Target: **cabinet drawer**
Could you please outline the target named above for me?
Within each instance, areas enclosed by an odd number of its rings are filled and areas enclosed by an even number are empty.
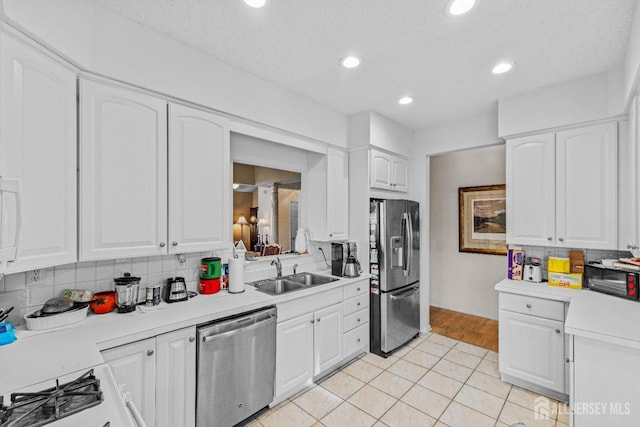
[[[356,312],[368,307],[369,299],[369,294],[364,294],[344,301],[343,312],[345,316]]]
[[[550,319],[564,321],[564,302],[514,294],[504,293],[500,293],[499,298],[499,309]]]
[[[330,306],[340,302],[342,299],[342,288],[339,288],[324,292],[311,296],[301,298],[277,304],[277,318],[278,323]]]
[[[348,332],[343,335],[343,340],[344,356],[348,357],[360,352],[364,352],[368,351],[369,343],[369,327],[368,323]]]
[[[357,296],[363,294],[367,293],[368,287],[368,280],[364,281],[360,281],[347,285],[343,288],[344,290],[343,298],[346,300]]]
[[[344,317],[344,332],[347,332],[351,330],[368,322],[369,320],[369,313],[368,309],[362,310]]]

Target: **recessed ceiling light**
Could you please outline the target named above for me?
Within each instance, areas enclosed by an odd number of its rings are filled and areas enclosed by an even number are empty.
[[[405,105],[413,103],[414,100],[413,97],[408,96],[404,96],[398,100],[398,103],[402,105]]]
[[[451,0],[447,5],[446,11],[449,15],[456,16],[461,15],[468,12],[473,8],[475,4],[475,0]]]
[[[343,67],[348,68],[354,68],[358,67],[361,63],[361,59],[359,57],[350,55],[345,57],[340,60],[340,63]]]
[[[513,65],[512,63],[506,62],[501,62],[494,66],[493,70],[492,68],[492,73],[495,74],[501,74],[507,72],[512,69]]]
[[[244,0],[245,3],[251,7],[256,8],[260,8],[266,5],[266,0]]]

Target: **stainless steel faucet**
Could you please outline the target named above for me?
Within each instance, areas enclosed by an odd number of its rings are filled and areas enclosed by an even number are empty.
[[[277,270],[277,279],[282,279],[282,266],[279,257],[275,257],[277,258],[274,260],[272,260],[271,265],[275,265]]]
[[[297,273],[297,269],[298,265],[297,263],[293,265],[293,275],[296,275]]]

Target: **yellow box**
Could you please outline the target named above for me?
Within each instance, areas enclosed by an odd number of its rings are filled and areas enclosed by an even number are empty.
[[[574,273],[568,274],[564,273],[548,272],[548,282],[549,286],[553,286],[574,289],[582,289],[583,275],[582,273]]]
[[[548,272],[565,273],[570,273],[570,258],[564,258],[548,257]]]

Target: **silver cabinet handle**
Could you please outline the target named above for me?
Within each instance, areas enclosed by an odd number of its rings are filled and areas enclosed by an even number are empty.
[[[154,354],[154,350],[148,350],[147,352],[147,356],[153,356]]]
[[[555,329],[555,333],[558,334],[560,334],[561,330],[560,332],[560,329]]]
[[[561,242],[565,241],[564,240],[564,238],[560,237],[558,240]]]
[[[321,321],[321,318],[317,318],[316,321],[319,322]]]
[[[568,363],[570,363],[570,361],[568,357],[566,359],[565,357],[565,362]]]
[[[172,246],[178,246],[178,242],[177,241],[173,241],[175,242],[172,242]]]
[[[357,340],[358,344],[361,340],[359,337]]]
[[[357,289],[357,291],[358,293],[361,289],[359,286]]]
[[[165,243],[163,242],[162,242],[158,245],[161,247],[165,247]]]
[[[548,237],[547,239],[548,241],[552,241],[553,240],[552,237]]]
[[[194,342],[195,341],[195,337],[189,337],[189,342]]]
[[[357,306],[360,306],[362,304],[359,302],[358,301]]]
[[[532,308],[531,304],[526,304],[526,306],[529,310],[530,309]]]
[[[357,322],[360,322],[362,320],[359,318],[358,317]]]
[[[314,321],[313,319],[309,322],[313,324],[314,322],[315,324],[315,319]]]

